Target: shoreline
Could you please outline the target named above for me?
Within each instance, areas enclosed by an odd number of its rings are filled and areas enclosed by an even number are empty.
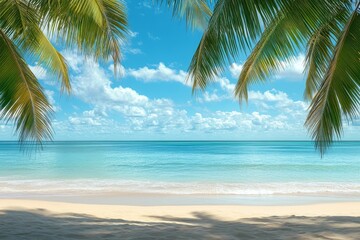
[[[298,194],[284,195],[256,195],[252,196],[236,195],[227,195],[187,194],[176,194],[154,193],[136,193],[132,192],[110,193],[106,192],[102,193],[60,193],[40,194],[36,193],[32,194],[12,194],[0,193],[0,201],[4,200],[33,201],[58,202],[78,204],[101,205],[116,205],[139,206],[200,206],[205,205],[228,206],[294,206],[303,205],[326,204],[336,204],[358,202],[360,203],[360,196],[356,195],[339,195],[327,194],[319,195],[315,194],[311,195]]]
[[[360,202],[315,204],[290,206],[257,206],[235,205],[161,206],[98,205],[90,204],[82,204],[20,199],[0,199],[0,239],[16,239],[20,238],[33,239],[292,239],[356,239],[360,234]]]
[[[34,210],[47,211],[58,214],[65,213],[90,214],[94,216],[103,218],[122,217],[129,217],[133,220],[149,220],[146,215],[150,216],[156,213],[170,215],[176,214],[185,215],[190,215],[195,212],[201,212],[228,219],[237,219],[253,217],[288,216],[288,215],[301,216],[353,216],[360,217],[360,202],[350,202],[328,203],[273,206],[247,205],[195,205],[147,206],[143,206],[120,204],[116,205],[100,204],[68,203],[68,202],[20,199],[0,199],[0,212],[7,210],[23,210],[30,211]]]

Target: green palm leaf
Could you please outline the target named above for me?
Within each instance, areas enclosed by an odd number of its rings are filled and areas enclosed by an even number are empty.
[[[360,83],[360,46],[359,42],[360,38],[360,23],[359,2],[349,19],[340,36],[337,42],[332,59],[319,89],[312,101],[309,114],[306,121],[306,125],[311,133],[322,155],[335,137],[341,137],[343,125],[342,114],[349,119],[359,116],[360,91],[359,87]]]
[[[277,17],[267,26],[260,39],[249,56],[244,65],[235,89],[235,96],[241,101],[248,98],[248,85],[258,82],[264,82],[270,76],[282,69],[284,66],[284,62],[292,62],[295,56],[303,47],[307,41],[313,34],[318,29],[318,25],[324,22],[328,22],[328,15],[334,14],[333,12],[343,6],[336,4],[327,5],[322,1],[304,0],[279,11]],[[307,15],[307,18],[302,17]]]
[[[302,31],[297,31],[299,22],[290,21],[285,16],[281,15],[270,24],[262,35],[261,38],[251,53],[244,65],[235,88],[235,95],[240,101],[244,98],[247,102],[248,96],[248,86],[253,83],[266,80],[268,76],[279,70],[283,67],[283,61],[291,59],[299,48],[304,43],[305,39]]]
[[[36,30],[35,46],[29,46],[28,49],[32,48],[31,50],[33,54],[38,56],[41,63],[45,65],[49,71],[58,76],[61,81],[62,90],[68,93],[72,92],[71,91],[71,84],[68,69],[65,58],[63,57],[61,53],[56,50],[56,49],[44,34],[38,27]]]
[[[16,121],[16,129],[19,133],[21,141],[29,140],[38,142],[51,137],[51,127],[49,117],[51,108],[44,95],[41,87],[34,75],[26,64],[22,56],[38,62],[61,80],[62,90],[70,92],[71,88],[68,70],[65,59],[57,50],[41,30],[45,29],[48,35],[53,39],[64,41],[66,46],[78,48],[80,52],[94,57],[98,60],[108,60],[111,56],[114,62],[115,70],[121,58],[120,46],[127,32],[127,23],[124,4],[120,1],[114,0],[78,0],[64,1],[42,0],[24,0],[14,1],[0,0],[0,26],[2,41],[0,61],[1,103],[0,107],[3,119]]]
[[[290,52],[294,52],[299,41],[303,44],[304,39],[303,33],[309,35],[311,31],[315,29],[318,24],[325,19],[327,14],[332,13],[334,6],[341,4],[335,0],[322,1],[318,0],[311,1],[309,0],[302,1],[284,0],[276,0],[262,1],[258,0],[252,1],[241,0],[237,1],[231,1],[219,0],[216,4],[207,29],[206,29],[190,64],[189,71],[189,77],[193,82],[193,89],[199,88],[202,89],[217,76],[238,56],[239,52],[249,50],[253,44],[263,32],[264,27],[279,25],[283,26],[289,31],[287,37],[286,42],[291,42],[294,46],[287,44],[283,50],[280,45],[274,44],[273,49],[275,61],[283,61],[290,57]],[[264,69],[268,66],[266,65],[261,66],[257,69],[263,69],[263,73],[259,72],[258,76],[272,73],[272,62],[270,54],[267,58],[271,61],[268,70]],[[256,50],[266,51],[271,48],[271,43],[277,36],[272,36],[270,41],[259,40],[267,43],[268,47],[255,47]],[[275,34],[283,39],[285,38],[280,34],[281,29],[279,26],[277,31],[266,31],[267,35],[271,34]],[[296,40],[294,44],[290,40]],[[291,27],[297,27],[293,30]],[[250,76],[253,74],[245,74]]]
[[[262,25],[269,22],[274,18],[279,7],[284,5],[288,1],[276,0],[262,1],[258,0],[252,1],[241,0],[237,1],[218,0],[215,6],[213,14],[209,22],[208,27],[204,33],[190,64],[189,69],[189,77],[193,82],[193,91],[198,88],[203,89],[207,86],[208,82],[211,81],[222,72],[229,62],[237,56],[240,50],[249,49],[251,45],[262,32]]]
[[[335,45],[336,41],[340,36],[341,32],[341,28],[345,25],[348,17],[351,6],[344,5],[344,7],[339,8],[335,15],[330,15],[328,21],[325,21],[323,25],[318,28],[313,34],[308,41],[307,47],[306,62],[306,73],[307,71],[306,86],[304,94],[306,99],[311,100],[314,94],[318,90],[320,86],[329,64],[331,60]]]
[[[121,58],[121,54],[120,50],[121,44],[127,33],[127,20],[125,12],[125,6],[122,1],[114,0],[73,0],[65,4],[61,1],[41,0],[31,0],[31,2],[38,11],[43,20],[42,26],[46,28],[50,35],[54,37],[59,37],[63,39],[68,47],[77,47],[83,54],[92,56],[98,59],[108,60],[111,55],[115,68],[119,63]]]
[[[304,95],[306,99],[311,100],[314,94],[318,89],[321,84],[322,78],[326,71],[329,61],[330,63],[331,56],[334,46],[331,38],[330,31],[327,24],[326,25],[313,34],[308,43],[307,49],[306,60],[306,66],[307,72],[306,85]]]
[[[172,7],[173,11],[173,15],[175,15],[186,19],[187,24],[192,28],[199,27],[204,29],[207,25],[209,20],[212,13],[211,9],[210,9],[208,4],[211,4],[212,0],[157,0],[161,3],[166,2],[167,7]]]
[[[35,10],[29,4],[22,1],[1,1],[0,6],[2,10],[0,10],[0,19],[2,20],[0,26],[4,30],[7,35],[12,37],[24,52],[33,56],[51,72],[58,76],[62,84],[62,89],[70,92],[71,87],[69,78],[68,69],[64,58],[55,48],[43,33],[39,26],[39,17]]]
[[[36,78],[20,55],[16,47],[3,31],[0,30],[0,50],[1,48],[0,63],[1,74],[0,83],[0,92],[1,96],[0,100],[1,118],[7,120],[15,121],[16,130],[19,134],[19,138],[21,142],[28,140],[39,142],[46,139],[51,139],[52,133],[50,117],[52,111],[51,106],[47,100]]]

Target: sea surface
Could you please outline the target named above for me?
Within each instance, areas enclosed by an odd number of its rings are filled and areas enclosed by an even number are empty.
[[[45,143],[42,151],[29,153],[21,151],[17,142],[0,142],[0,197],[16,198],[23,197],[55,196],[70,197],[76,195],[90,197],[112,196],[116,199],[125,199],[121,196],[141,194],[156,195],[171,195],[173,199],[177,196],[187,196],[201,203],[205,198],[201,196],[213,197],[218,202],[222,199],[228,199],[231,204],[247,200],[248,204],[259,199],[277,198],[286,201],[297,196],[303,196],[308,198],[356,201],[360,200],[360,142],[336,142],[323,158],[315,149],[312,142],[277,141],[247,142],[177,141],[85,142],[76,142],[57,142]]]

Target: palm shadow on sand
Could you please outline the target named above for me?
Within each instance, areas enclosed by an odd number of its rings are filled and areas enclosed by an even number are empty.
[[[155,220],[151,222],[130,221],[119,219],[98,218],[90,215],[74,214],[64,214],[58,215],[52,214],[44,210],[38,209],[34,211],[10,210],[0,212],[0,239],[121,239],[360,239],[360,217],[301,217],[295,216],[240,219],[237,221],[222,221],[212,216],[199,212],[193,212],[193,218],[179,218],[168,216],[150,216]]]

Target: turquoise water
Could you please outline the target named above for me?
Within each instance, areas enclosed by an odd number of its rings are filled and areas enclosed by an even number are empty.
[[[38,153],[29,155],[20,151],[17,142],[0,142],[0,194],[43,193],[116,192],[155,193],[190,194],[241,195],[257,196],[262,195],[305,194],[360,195],[360,142],[341,142],[334,145],[323,158],[314,150],[313,143],[309,142],[60,142],[46,143],[43,150]]]

